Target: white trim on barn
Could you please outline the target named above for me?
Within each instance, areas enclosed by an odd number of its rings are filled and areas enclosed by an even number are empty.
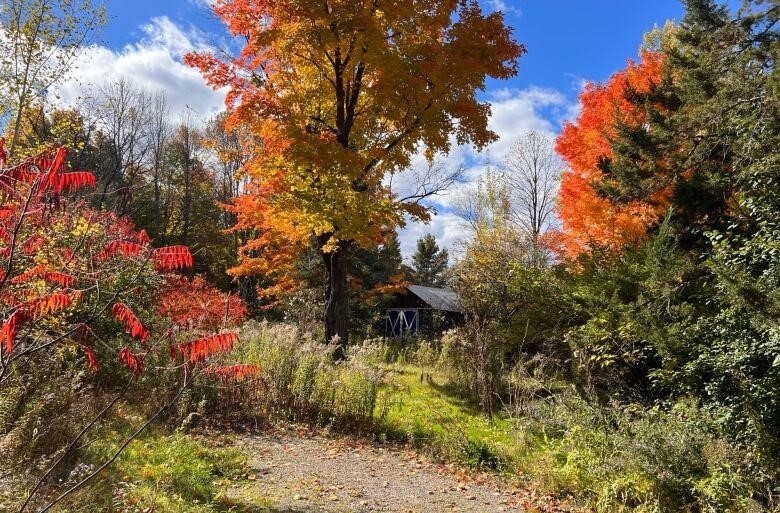
[[[391,336],[398,337],[413,335],[417,333],[419,329],[419,309],[406,309],[396,308],[387,310],[386,320],[385,333]]]
[[[457,295],[453,290],[432,287],[413,285],[407,285],[403,292],[396,293],[393,302],[385,312],[385,335],[392,337],[403,337],[422,333],[431,334],[435,332],[452,326],[462,318],[463,312]]]

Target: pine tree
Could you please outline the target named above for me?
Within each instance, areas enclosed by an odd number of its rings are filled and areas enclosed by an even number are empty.
[[[412,258],[413,262],[413,273],[411,277],[413,282],[417,284],[436,287],[442,287],[446,285],[446,274],[449,258],[447,250],[438,246],[435,236],[429,233],[418,239],[416,251]]]

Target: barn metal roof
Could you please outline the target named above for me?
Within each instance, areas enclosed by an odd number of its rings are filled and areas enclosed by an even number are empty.
[[[449,289],[438,288],[416,285],[409,285],[405,288],[418,297],[433,309],[450,312],[463,313],[458,295],[453,291]]]

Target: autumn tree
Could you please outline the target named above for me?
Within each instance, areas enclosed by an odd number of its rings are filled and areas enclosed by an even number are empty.
[[[205,280],[203,276],[199,275],[191,279],[180,277],[169,279],[157,304],[157,311],[166,318],[171,320],[177,328],[187,330],[198,329],[203,331],[212,330],[217,327],[224,329],[231,329],[238,328],[246,320],[248,311],[245,305],[236,294],[224,294],[211,284]]]
[[[53,147],[67,146],[69,150],[69,160],[75,167],[82,168],[86,164],[87,156],[94,153],[90,145],[93,126],[83,114],[74,108],[46,110],[42,104],[33,104],[26,109],[16,132],[17,138],[16,152],[17,158],[22,158],[37,155]],[[10,125],[5,135],[7,141],[14,135]]]
[[[661,81],[664,56],[659,52],[644,51],[639,62],[630,62],[626,69],[615,74],[603,85],[589,84],[580,96],[582,110],[574,122],[566,123],[556,142],[556,149],[568,167],[562,175],[558,200],[558,211],[562,224],[561,252],[569,258],[597,249],[613,253],[626,245],[635,244],[644,239],[648,228],[658,221],[670,202],[667,189],[658,190],[655,194],[623,201],[613,201],[604,194],[604,188],[609,185],[603,169],[613,156],[612,141],[616,139],[620,131],[629,128],[642,129],[647,118],[646,102],[633,102],[633,98],[639,96],[651,101],[648,95],[656,89]],[[655,165],[662,166],[664,161],[659,160]]]
[[[564,300],[550,266],[537,265],[537,248],[514,217],[510,185],[503,174],[488,170],[459,205],[458,213],[468,225],[471,237],[464,243],[462,257],[451,269],[453,287],[458,294],[466,321],[461,330],[469,357],[467,362],[474,380],[473,387],[484,413],[491,416],[506,355],[557,354],[561,334],[560,329],[569,315],[563,306]]]
[[[775,434],[780,426],[778,348],[777,344],[780,261],[777,250],[780,198],[776,184],[780,171],[776,150],[780,137],[776,62],[780,51],[780,6],[777,2],[745,1],[737,13],[713,0],[687,0],[685,17],[679,25],[655,32],[639,63],[632,63],[602,86],[590,86],[581,97],[582,111],[577,121],[565,127],[557,146],[570,167],[563,180],[560,204],[567,255],[582,257],[572,277],[586,322],[565,335],[591,385],[611,401],[620,396],[634,402],[638,390],[645,400],[693,398],[711,411],[717,411],[725,434],[757,456],[775,481],[780,442]],[[589,258],[602,249],[621,258]]]
[[[217,0],[213,8],[235,36],[242,38],[243,48],[237,56],[225,59],[212,54],[189,54],[185,62],[200,69],[213,88],[228,87],[229,125],[246,125],[261,142],[247,166],[251,179],[246,195],[233,203],[239,228],[256,229],[259,234],[242,248],[240,265],[232,271],[237,275],[261,273],[291,281],[295,258],[314,237],[326,270],[325,337],[346,344],[348,315],[347,260],[351,250],[376,244],[384,231],[403,225],[406,217],[426,220],[430,211],[421,203],[430,189],[403,199],[386,187],[385,178],[410,166],[412,156],[422,149],[430,156],[449,150],[451,140],[481,148],[498,137],[486,127],[491,108],[476,97],[488,77],[501,79],[513,76],[524,47],[514,41],[501,13],[484,14],[477,1],[418,2],[276,1]]]
[[[155,144],[168,143],[155,138],[166,134],[159,120],[159,116],[167,114],[167,104],[162,97],[157,102],[151,93],[134,85],[123,77],[117,81],[104,85],[89,102],[89,115],[98,130],[95,136],[96,160],[94,169],[98,182],[98,191],[93,201],[100,208],[111,208],[121,214],[129,214],[133,192],[143,179],[142,166],[150,159],[155,176],[159,176],[159,147]],[[153,189],[155,202],[159,205],[159,189]]]
[[[226,128],[227,112],[221,112],[208,120],[204,129],[202,141],[205,151],[206,166],[212,171],[214,186],[214,196],[219,205],[225,205],[241,194],[247,184],[247,176],[244,170],[244,165],[248,159],[254,141],[249,131],[242,127]],[[230,230],[236,223],[236,215],[229,210],[219,207],[219,229],[229,231],[229,237],[225,237],[224,250],[222,257],[226,269],[234,267],[237,262],[239,248],[249,241],[249,233],[245,230]],[[253,307],[257,306],[257,276],[238,276],[234,281],[237,289],[243,300]]]
[[[643,197],[668,187],[671,207],[669,229],[673,234],[678,258],[687,260],[688,269],[680,269],[668,279],[668,290],[678,292],[665,299],[657,309],[672,318],[662,317],[678,336],[664,339],[656,346],[664,361],[659,385],[689,393],[711,408],[722,410],[729,436],[764,458],[776,479],[777,462],[780,457],[780,397],[777,392],[780,382],[779,351],[776,335],[780,327],[780,256],[776,248],[780,239],[780,196],[777,185],[780,169],[777,148],[780,143],[780,98],[777,80],[777,60],[780,55],[780,5],[775,1],[748,0],[737,13],[727,6],[709,0],[687,0],[685,17],[679,26],[659,42],[672,78],[662,88],[665,109],[647,120],[647,136],[627,131],[617,139],[615,157],[607,168],[615,198]],[[663,166],[647,164],[661,161]]]
[[[13,158],[16,150],[18,132],[26,111],[34,102],[43,103],[46,91],[71,71],[71,66],[83,48],[89,44],[106,20],[105,8],[101,5],[94,5],[91,0],[4,0],[0,5],[0,120],[10,120],[13,126],[7,150],[9,157]]]
[[[211,154],[208,164],[215,170],[215,182],[217,186],[217,196],[220,202],[227,202],[240,194],[245,184],[244,164],[249,159],[250,135],[239,127],[232,129],[226,128],[227,112],[221,112],[207,121],[202,140],[202,144]],[[227,211],[223,211],[223,226],[228,229],[235,224],[235,218]]]
[[[429,233],[418,239],[416,245],[416,250],[412,257],[413,268],[413,273],[410,277],[411,281],[417,284],[438,287],[442,287],[446,285],[446,278],[445,274],[448,268],[449,256],[448,252],[446,248],[439,248],[435,236]]]
[[[397,231],[384,232],[382,242],[369,248],[355,248],[348,256],[348,296],[350,307],[349,332],[366,334],[370,337],[376,333],[372,331],[382,323],[381,317],[394,294],[403,288],[407,282],[409,268],[404,265]],[[275,309],[284,315],[284,318],[297,323],[303,331],[318,333],[321,329],[322,282],[325,275],[325,267],[316,245],[313,240],[306,252],[298,259],[297,272],[302,285],[294,291],[284,296]]]

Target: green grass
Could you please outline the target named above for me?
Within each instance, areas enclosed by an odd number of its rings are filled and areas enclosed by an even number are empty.
[[[99,479],[95,486],[85,490],[92,505],[101,511],[110,504],[118,510],[161,511],[176,513],[200,513],[244,510],[223,496],[223,491],[235,483],[243,484],[246,476],[246,458],[238,450],[222,447],[223,443],[206,438],[180,434],[170,434],[152,431],[131,443]],[[115,426],[112,433],[89,447],[88,456],[91,461],[98,462],[105,461],[117,448],[116,441],[123,430]]]
[[[385,366],[391,385],[387,386],[389,404],[380,425],[380,431],[392,438],[410,441],[418,447],[430,450],[442,457],[459,461],[473,467],[505,471],[517,455],[517,433],[511,420],[498,414],[491,421],[481,414],[475,405],[459,397],[450,390],[445,376],[436,372],[429,373],[417,366],[405,365]]]

